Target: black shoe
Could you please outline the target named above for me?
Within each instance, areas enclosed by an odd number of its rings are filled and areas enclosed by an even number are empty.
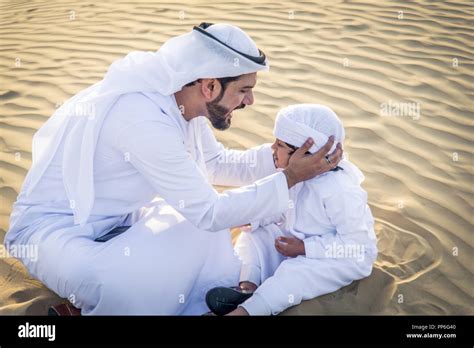
[[[209,290],[206,295],[206,303],[210,310],[214,313],[218,315],[223,315],[227,314],[236,309],[238,305],[242,303],[253,295],[253,293],[239,288],[240,287],[216,287]]]
[[[48,310],[48,316],[81,316],[81,310],[73,306],[69,303],[65,303],[50,307]]]

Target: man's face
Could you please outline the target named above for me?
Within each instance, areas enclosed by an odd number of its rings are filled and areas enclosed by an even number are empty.
[[[256,73],[242,75],[238,80],[232,81],[227,84],[224,93],[221,92],[213,101],[206,103],[209,119],[214,128],[221,130],[225,130],[229,128],[231,124],[232,112],[237,109],[241,109],[248,105],[252,105],[254,101],[253,92],[252,90],[256,83]]]

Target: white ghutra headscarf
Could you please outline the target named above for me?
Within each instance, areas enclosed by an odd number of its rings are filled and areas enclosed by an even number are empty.
[[[33,163],[27,177],[28,183],[26,190],[27,195],[32,192],[48,167],[62,141],[64,141],[63,172],[63,181],[74,215],[75,224],[85,225],[94,203],[94,189],[93,162],[97,141],[103,122],[111,108],[121,95],[134,92],[151,93],[159,93],[164,96],[169,96],[182,89],[183,86],[200,78],[215,78],[232,77],[269,69],[268,61],[250,37],[239,28],[228,24],[219,24],[211,25],[207,24],[189,32],[166,41],[157,52],[133,52],[111,64],[103,80],[78,93],[61,106],[34,135],[32,150]],[[71,132],[64,132],[73,121]],[[252,57],[260,58],[252,61]]]
[[[275,137],[287,143],[296,147],[301,147],[308,138],[312,136],[314,143],[309,152],[314,153],[320,149],[328,140],[332,134],[335,138],[335,142],[330,152],[334,151],[335,147],[338,143],[343,143],[345,136],[345,132],[342,123],[335,113],[330,108],[323,105],[315,104],[298,104],[291,105],[280,110],[275,121],[274,133]]]

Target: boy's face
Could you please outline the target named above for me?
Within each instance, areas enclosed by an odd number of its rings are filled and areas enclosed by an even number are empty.
[[[273,143],[271,147],[273,151],[273,155],[275,166],[278,168],[286,168],[288,165],[289,159],[291,155],[290,155],[294,150],[289,147],[282,141],[278,139],[276,139],[274,143]]]

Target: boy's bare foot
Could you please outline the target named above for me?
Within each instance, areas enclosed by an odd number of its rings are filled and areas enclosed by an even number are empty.
[[[239,306],[235,310],[225,315],[228,316],[249,316],[249,314],[244,308]]]
[[[257,285],[251,282],[247,281],[244,281],[240,283],[239,286],[241,289],[246,291],[254,293],[257,288]]]

